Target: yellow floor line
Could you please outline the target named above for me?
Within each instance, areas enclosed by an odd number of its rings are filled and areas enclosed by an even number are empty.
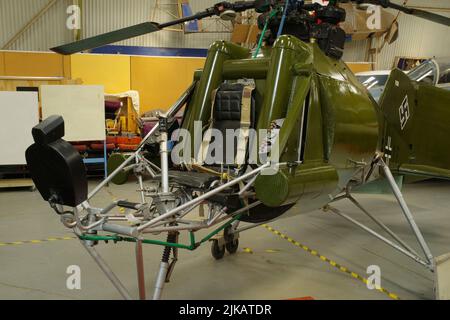
[[[316,251],[311,249],[286,235],[278,231],[267,225],[263,225],[264,228],[285,240],[309,253],[327,263],[340,271],[345,273],[367,285],[368,280],[360,275],[354,272],[332,260],[320,254]],[[385,294],[390,298],[396,300],[400,300],[399,296],[395,294],[390,292],[386,289],[381,287],[381,288],[375,289]]]
[[[360,275],[356,273],[328,258],[320,254],[316,251],[311,249],[286,235],[278,231],[267,225],[263,225],[264,228],[285,240],[327,263],[340,271],[345,273],[362,282],[367,285],[368,280]],[[33,240],[10,242],[0,242],[0,247],[9,246],[19,246],[29,244],[40,244],[48,242],[63,241],[74,240],[78,238],[73,236],[71,237],[67,237],[51,237],[46,239],[38,240]],[[387,295],[392,299],[396,300],[400,300],[400,297],[384,288],[379,288],[377,290]],[[249,248],[245,248],[243,252],[249,253],[253,253],[253,250]]]
[[[253,250],[250,248],[243,248],[243,251],[246,253],[253,254]]]
[[[14,242],[0,242],[0,247],[9,246],[18,246],[30,244],[40,244],[48,242],[63,241],[74,240],[78,238],[76,237],[52,237],[47,239],[35,240],[18,241]]]

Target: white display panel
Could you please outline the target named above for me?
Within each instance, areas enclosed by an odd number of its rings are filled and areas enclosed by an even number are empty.
[[[34,92],[14,92],[0,91],[0,142],[0,165],[26,165],[25,152],[28,147],[33,144],[33,140],[31,132],[33,127],[39,123],[38,93]]]
[[[42,111],[44,119],[52,115],[59,115],[63,116],[65,123],[65,140],[73,142],[78,141],[94,141],[106,139],[105,124],[104,86],[66,85],[45,85],[40,88],[41,95]]]

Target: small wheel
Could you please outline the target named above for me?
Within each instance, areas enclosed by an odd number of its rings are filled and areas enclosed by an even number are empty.
[[[231,254],[235,254],[237,252],[239,245],[239,240],[237,239],[233,241],[226,244],[226,250]]]
[[[225,246],[219,246],[219,244],[218,240],[213,240],[211,248],[211,252],[213,257],[217,260],[222,260],[225,254]]]
[[[237,252],[239,245],[239,241],[237,238],[235,241],[232,232],[233,228],[230,224],[224,231],[224,235],[226,243],[225,248],[226,246],[226,250],[231,254],[235,254]]]

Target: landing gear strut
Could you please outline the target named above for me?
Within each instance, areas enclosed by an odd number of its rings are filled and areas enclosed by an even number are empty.
[[[354,219],[337,209],[329,205],[324,208],[325,211],[330,211],[347,220],[405,255],[434,272],[435,270],[435,259],[419,228],[404,199],[401,191],[397,185],[395,180],[388,165],[383,161],[382,154],[377,154],[372,163],[371,168],[365,180],[366,182],[372,174],[376,166],[379,166],[384,174],[399,205],[403,214],[412,230],[424,254],[421,256],[380,220],[375,216],[368,212],[351,194],[351,182],[344,190],[344,194],[335,198],[332,202],[348,199],[358,208],[371,219],[388,234],[393,238],[394,242],[374,230],[360,222]]]

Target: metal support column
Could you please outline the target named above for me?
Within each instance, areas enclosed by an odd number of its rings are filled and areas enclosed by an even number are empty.
[[[140,300],[146,300],[145,280],[144,263],[143,254],[142,241],[137,239],[136,244],[136,260],[137,270],[138,282],[139,294]]]
[[[128,291],[106,263],[94,248],[86,244],[85,241],[81,241],[81,242],[83,246],[91,256],[103,272],[108,278],[121,295],[125,300],[132,300],[132,298]]]
[[[379,159],[379,163],[382,169],[385,174],[387,179],[398,202],[410,226],[413,231],[416,238],[425,254],[426,258],[430,264],[433,264],[433,256],[430,249],[427,244],[411,213],[407,204],[402,195],[401,191],[396,183],[394,178],[389,168],[383,160],[384,159]]]
[[[370,228],[361,223],[354,219],[343,213],[337,209],[332,207],[328,207],[325,209],[329,210],[345,219],[359,227],[373,236],[377,238],[385,243],[390,246],[417,262],[431,269],[430,265],[420,257],[412,253],[400,246],[386,238],[381,235]]]
[[[345,199],[350,200],[353,204],[370,218],[397,242],[396,244],[365,225],[329,205],[324,208],[325,211],[329,210],[349,221],[380,240],[419,263],[425,266],[432,271],[435,271],[435,265],[434,258],[431,251],[413,217],[404,199],[401,191],[396,182],[388,165],[383,160],[381,154],[377,154],[374,159],[370,172],[366,180],[369,178],[372,173],[375,166],[380,166],[382,169],[396,199],[423,252],[425,255],[425,259],[424,259],[404,241],[382,222],[377,218],[368,212],[350,193],[351,187],[349,184],[345,190],[345,194],[335,198],[330,202],[334,202]]]
[[[153,295],[153,300],[160,300],[161,298],[163,289],[166,282],[167,275],[169,270],[169,264],[170,263],[162,261],[160,265],[160,269],[156,280],[154,296]]]

